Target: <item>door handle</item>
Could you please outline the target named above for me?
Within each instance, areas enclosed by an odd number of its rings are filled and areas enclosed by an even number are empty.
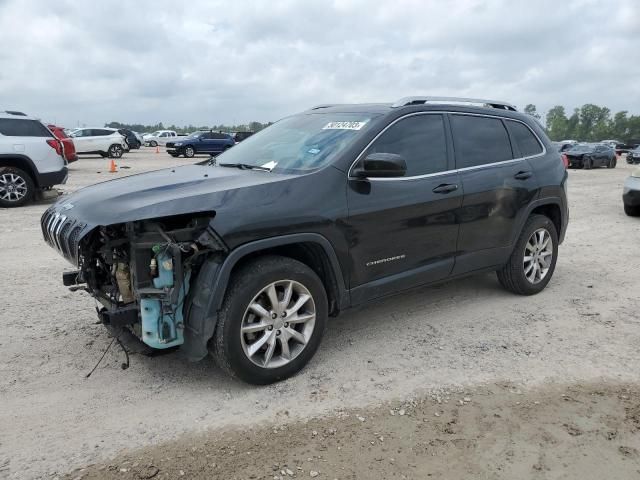
[[[531,177],[532,176],[532,172],[530,171],[521,171],[514,175],[515,180],[516,179],[521,180],[525,180]]]
[[[435,193],[443,194],[447,194],[457,190],[459,185],[455,184],[442,184],[431,190]]]

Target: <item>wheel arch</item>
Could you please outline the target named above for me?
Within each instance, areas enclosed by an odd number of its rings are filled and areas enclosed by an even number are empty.
[[[556,228],[556,230],[561,243],[563,241],[567,226],[568,218],[564,218],[568,213],[563,206],[563,201],[559,198],[553,197],[538,200],[530,204],[527,209],[526,214],[522,216],[518,227],[515,231],[515,235],[512,244],[515,244],[528,218],[532,215],[539,214],[548,217],[553,223]]]
[[[216,310],[221,307],[226,287],[232,274],[244,264],[258,257],[266,255],[278,255],[292,258],[305,264],[318,274],[324,285],[330,302],[329,308],[330,314],[337,314],[345,305],[348,297],[341,268],[334,250],[329,241],[323,235],[312,233],[301,233],[270,238],[252,242],[242,245],[231,251],[221,266],[216,283]]]
[[[349,306],[349,294],[345,286],[343,273],[332,245],[324,236],[314,233],[301,233],[263,239],[244,244],[234,249],[223,259],[213,256],[205,260],[191,290],[193,295],[186,304],[185,343],[181,349],[189,360],[196,361],[207,355],[207,344],[215,330],[218,312],[222,305],[232,273],[248,262],[265,255],[279,255],[297,260],[307,265],[319,276],[325,287],[329,303],[329,315],[335,316],[343,309]]]
[[[18,168],[25,171],[30,177],[38,189],[40,185],[38,171],[33,162],[30,158],[24,155],[14,154],[0,154],[0,167],[11,167]]]

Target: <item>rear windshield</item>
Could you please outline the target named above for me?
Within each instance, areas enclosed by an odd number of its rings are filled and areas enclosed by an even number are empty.
[[[577,153],[582,152],[590,152],[594,150],[594,146],[588,145],[578,145],[569,150],[569,152]]]
[[[7,136],[26,137],[51,137],[52,135],[43,124],[36,120],[18,119],[9,119],[5,118],[0,120],[0,134]]]
[[[218,164],[244,164],[260,167],[265,167],[275,171],[293,172],[303,172],[313,170],[328,164],[358,136],[369,127],[372,119],[379,115],[368,113],[312,113],[310,114],[301,114],[285,118],[249,137],[218,157]]]

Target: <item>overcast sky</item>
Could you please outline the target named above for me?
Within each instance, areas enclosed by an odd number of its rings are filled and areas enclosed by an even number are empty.
[[[17,109],[65,126],[100,125],[110,121],[134,123],[216,124],[274,120],[320,103],[389,102],[406,95],[451,95],[501,99],[520,107],[533,102],[541,112],[558,103],[570,108],[589,102],[640,114],[640,0],[512,1],[471,0],[449,1],[408,0],[240,1],[130,1],[0,0],[0,109]]]

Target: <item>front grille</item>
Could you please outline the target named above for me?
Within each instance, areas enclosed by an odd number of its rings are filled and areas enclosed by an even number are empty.
[[[168,148],[174,147],[174,142],[167,142],[166,145],[167,149]]]
[[[72,263],[77,265],[78,258],[78,242],[82,231],[87,225],[80,222],[52,209],[48,209],[41,219],[41,224],[44,240],[53,248]]]

